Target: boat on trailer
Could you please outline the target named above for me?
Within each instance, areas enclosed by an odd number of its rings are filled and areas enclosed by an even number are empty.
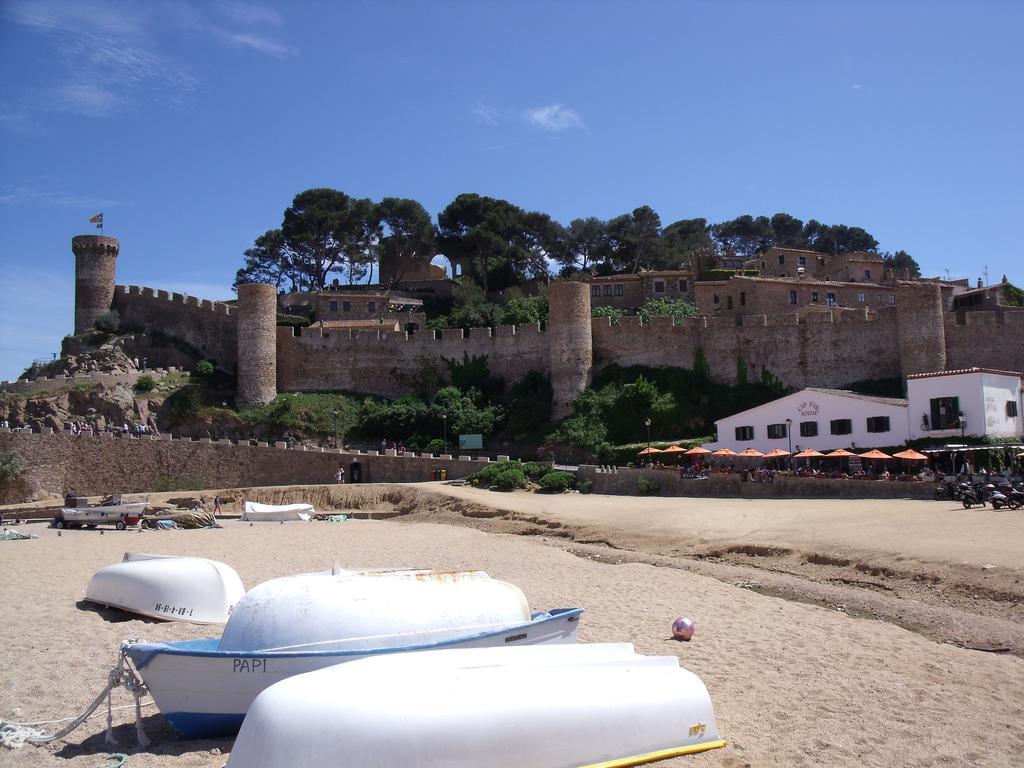
[[[65,496],[65,505],[55,517],[53,524],[57,529],[86,527],[94,528],[100,525],[112,525],[119,530],[136,525],[149,505],[147,501],[126,503],[117,494],[107,497],[96,506],[88,506],[83,497]]]
[[[457,648],[575,643],[581,608],[571,608],[531,614],[525,596],[517,586],[492,578],[482,571],[444,572],[421,570],[352,573],[339,570],[299,575],[270,580],[250,590],[238,603],[219,638],[163,643],[134,643],[125,650],[166,719],[185,736],[195,739],[236,733],[254,698],[266,688],[286,678],[374,655]]]
[[[680,667],[678,658],[638,656],[630,644],[583,645],[458,650],[375,657],[286,679],[262,692],[252,705],[233,746],[227,768],[267,768],[296,764],[308,768],[418,766],[422,768],[523,768],[607,768],[636,765],[722,747],[708,689],[696,675]]]
[[[237,572],[225,563],[204,558],[168,556],[139,553],[126,553],[122,562],[107,566],[96,572],[87,586],[85,600],[155,619],[203,624],[222,624],[227,621],[234,607],[246,592]]]
[[[312,505],[305,503],[282,505],[270,505],[247,501],[245,501],[241,521],[260,522],[299,521],[309,521],[315,516],[315,510]]]

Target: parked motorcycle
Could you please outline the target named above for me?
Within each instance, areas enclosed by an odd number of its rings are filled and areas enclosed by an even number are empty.
[[[1005,506],[1006,507],[1010,508],[1010,498],[1002,491],[997,489],[992,491],[988,498],[993,510],[998,510]]]
[[[965,482],[959,484],[959,488],[962,506],[966,509],[970,509],[976,505],[985,506],[986,502],[985,494],[980,485],[972,485]]]

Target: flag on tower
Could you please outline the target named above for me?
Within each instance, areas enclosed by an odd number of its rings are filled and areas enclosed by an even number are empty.
[[[97,228],[102,229],[103,227],[103,214],[102,212],[95,215],[89,219],[89,222],[97,225]]]

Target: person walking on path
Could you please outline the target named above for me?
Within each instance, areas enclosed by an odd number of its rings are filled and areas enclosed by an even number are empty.
[[[337,484],[345,484],[345,470],[343,466],[339,466],[337,473]]]
[[[219,495],[216,495],[214,499],[214,517],[216,518],[222,514],[221,499]]]

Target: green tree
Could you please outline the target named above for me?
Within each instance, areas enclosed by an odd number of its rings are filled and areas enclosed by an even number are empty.
[[[464,392],[453,385],[438,391],[430,408],[430,412],[437,432],[441,431],[442,415],[447,415],[447,423],[450,435],[469,434],[482,434],[486,437],[494,432],[497,423],[503,414],[499,406],[482,406],[480,393],[475,390]]]
[[[610,262],[615,271],[635,273],[643,269],[652,269],[662,266],[664,250],[661,238],[661,223],[659,215],[649,206],[641,206],[628,213],[610,220],[607,225]]]
[[[885,269],[894,269],[898,274],[908,269],[911,277],[921,277],[921,272],[919,264],[906,251],[900,250],[894,253],[887,253],[883,255],[883,265]]]
[[[432,219],[420,203],[414,200],[402,198],[384,198],[377,206],[377,216],[383,228],[384,235],[380,241],[380,248],[392,258],[395,265],[394,282],[401,282],[408,269],[413,265],[429,262],[435,253],[435,233]]]
[[[469,193],[460,195],[439,214],[437,231],[439,250],[454,260],[468,262],[472,276],[486,292],[490,287],[504,287],[514,282],[515,265],[528,262],[527,250],[524,245],[523,211],[507,201]]]
[[[280,229],[273,229],[266,232],[255,240],[254,246],[244,251],[245,261],[244,266],[236,272],[234,287],[244,283],[269,283],[279,290],[286,281],[290,282],[290,290],[298,290],[304,286],[302,275],[297,272],[291,263],[285,248],[284,236]]]
[[[720,250],[747,259],[752,258],[773,244],[774,240],[771,221],[765,216],[753,217],[749,215],[742,215],[732,220],[711,225],[711,233]]]
[[[706,220],[701,218],[679,220],[665,227],[662,233],[662,238],[665,250],[665,267],[671,269],[690,268],[698,275],[707,270],[715,267],[714,257],[715,253],[714,246]]]
[[[642,317],[642,324],[649,324],[651,316],[671,316],[678,321],[685,318],[698,316],[696,307],[685,299],[664,297],[648,299],[638,310],[638,314]]]
[[[609,252],[606,221],[593,217],[575,219],[570,222],[566,235],[566,246],[556,257],[557,261],[565,267],[588,271],[597,263],[606,259]]]
[[[318,188],[299,193],[284,214],[282,233],[289,260],[308,288],[312,290],[324,290],[329,273],[346,272],[350,283],[367,274],[367,263],[372,267],[372,256],[379,234],[376,208],[370,200],[352,198],[343,192],[334,189]]]

